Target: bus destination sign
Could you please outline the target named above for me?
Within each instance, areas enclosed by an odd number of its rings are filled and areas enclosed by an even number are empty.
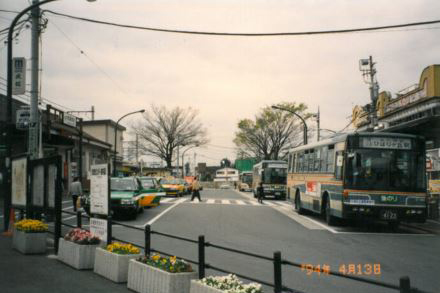
[[[411,139],[402,138],[382,137],[362,137],[360,143],[361,141],[360,146],[366,148],[390,149],[406,150],[410,150],[411,148]]]

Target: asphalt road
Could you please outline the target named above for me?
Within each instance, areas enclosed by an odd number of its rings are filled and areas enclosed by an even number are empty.
[[[390,231],[387,225],[376,223],[348,223],[341,227],[329,227],[319,217],[312,215],[300,216],[294,212],[289,202],[270,200],[266,200],[263,205],[258,204],[250,193],[240,193],[234,190],[205,190],[201,192],[202,202],[189,202],[189,196],[181,198],[165,198],[159,207],[147,209],[134,220],[116,219],[122,223],[129,224],[141,228],[148,224],[152,225],[152,230],[190,238],[196,240],[199,235],[204,235],[207,242],[271,257],[274,251],[280,251],[283,259],[306,265],[321,266],[326,265],[335,272],[345,267],[347,272],[354,268],[350,275],[394,284],[398,284],[400,276],[410,276],[412,286],[430,292],[437,292],[440,285],[437,266],[440,262],[440,224],[402,226],[397,232]],[[398,292],[396,291],[333,276],[311,272],[309,266],[304,269],[283,266],[283,284],[294,289],[309,293],[316,292]],[[212,265],[231,271],[273,283],[273,266],[271,262],[207,247],[206,252],[206,261]],[[198,245],[157,235],[153,235],[152,248],[194,260],[197,260]],[[143,245],[143,232],[115,225],[112,232],[115,237]],[[64,214],[65,222],[75,223],[75,218]],[[70,204],[66,201],[63,206],[67,210],[71,210]],[[220,273],[207,270],[207,275]],[[266,288],[266,292],[272,292],[271,288]]]

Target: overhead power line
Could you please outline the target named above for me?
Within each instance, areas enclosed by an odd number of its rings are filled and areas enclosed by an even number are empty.
[[[189,34],[203,35],[226,36],[256,37],[279,36],[299,36],[310,35],[333,34],[351,33],[358,32],[375,31],[387,29],[420,26],[428,25],[440,23],[440,20],[425,21],[391,25],[358,28],[346,29],[339,29],[315,31],[291,32],[258,33],[239,33],[219,32],[197,31],[183,30],[149,27],[132,25],[98,20],[70,15],[49,10],[44,10],[44,11],[55,15],[77,20],[99,24],[119,27],[133,29],[153,31],[170,33]]]

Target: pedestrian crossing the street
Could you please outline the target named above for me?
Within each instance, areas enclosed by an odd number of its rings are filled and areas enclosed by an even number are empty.
[[[183,204],[205,204],[209,205],[212,204],[225,205],[256,206],[280,207],[291,207],[291,204],[289,202],[281,201],[264,201],[262,205],[256,201],[252,200],[247,200],[225,199],[205,199],[200,202],[197,200],[192,201],[188,198],[182,200]],[[172,204],[181,199],[182,198],[162,198],[160,203],[167,203]]]

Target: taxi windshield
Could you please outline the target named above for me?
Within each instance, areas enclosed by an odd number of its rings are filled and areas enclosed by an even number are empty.
[[[132,191],[136,190],[136,185],[133,179],[131,178],[111,178],[111,190],[114,191]]]

